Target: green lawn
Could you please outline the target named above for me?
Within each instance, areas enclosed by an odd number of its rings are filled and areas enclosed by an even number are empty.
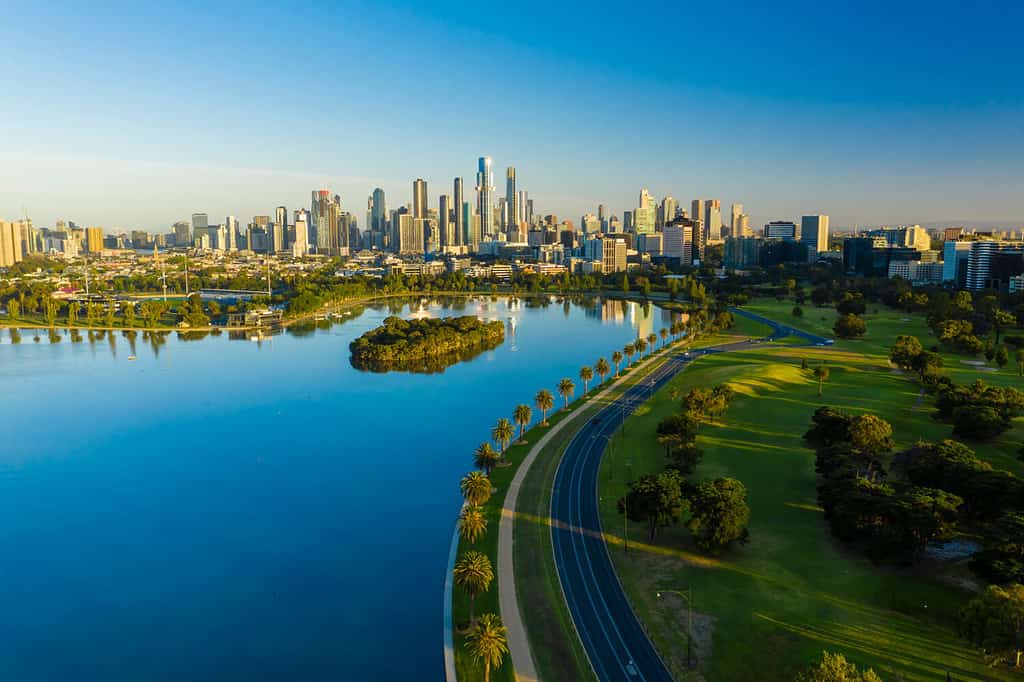
[[[956,637],[952,618],[971,593],[954,585],[953,578],[970,577],[963,567],[918,567],[912,571],[877,566],[833,543],[817,506],[813,454],[800,440],[814,410],[823,403],[850,410],[874,412],[892,423],[900,447],[920,438],[936,439],[950,436],[950,426],[933,422],[928,399],[920,400],[916,383],[890,370],[883,355],[897,334],[923,329],[923,320],[905,322],[880,310],[876,318],[868,317],[868,339],[837,344],[835,349],[774,346],[702,358],[671,382],[627,423],[627,447],[614,447],[603,461],[601,477],[602,514],[614,562],[634,605],[678,679],[685,679],[686,625],[684,604],[673,596],[657,599],[656,591],[693,589],[701,671],[707,680],[791,680],[796,671],[812,662],[823,649],[841,651],[857,663],[872,666],[887,680],[943,680],[948,670],[956,680],[1017,679],[1008,672],[988,668],[982,658]],[[738,395],[721,424],[705,427],[698,441],[706,455],[695,477],[734,476],[746,484],[751,511],[751,543],[710,560],[696,553],[683,526],[662,530],[656,547],[635,548],[625,555],[620,539],[624,521],[614,508],[628,478],[663,468],[663,453],[653,436],[657,422],[677,407],[671,393],[728,381]],[[1006,453],[1020,438],[1017,428],[995,445],[976,448],[998,466],[1010,466]],[[816,384],[799,362],[805,357],[812,364],[827,360],[832,372],[823,397],[818,399]],[[831,326],[834,310],[809,310],[798,326],[821,333]],[[758,301],[749,309],[792,323],[792,303],[779,306]],[[639,527],[629,533],[639,539]]]

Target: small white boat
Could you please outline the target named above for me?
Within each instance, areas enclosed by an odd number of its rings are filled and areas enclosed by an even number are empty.
[[[138,359],[137,358],[135,355],[129,355],[127,359],[130,361],[134,361]]]

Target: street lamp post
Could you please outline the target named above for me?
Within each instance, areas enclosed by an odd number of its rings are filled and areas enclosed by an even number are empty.
[[[687,669],[692,668],[692,641],[693,637],[692,616],[692,586],[683,591],[669,589],[661,590],[656,593],[657,597],[661,599],[663,593],[668,593],[675,594],[685,600],[687,604]]]

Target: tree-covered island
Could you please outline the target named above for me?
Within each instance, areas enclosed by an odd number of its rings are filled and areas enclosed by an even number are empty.
[[[379,372],[393,371],[438,372],[451,365],[496,347],[504,341],[504,324],[499,321],[484,322],[472,316],[407,320],[394,316],[385,319],[382,325],[365,333],[350,344],[352,365],[358,369]]]

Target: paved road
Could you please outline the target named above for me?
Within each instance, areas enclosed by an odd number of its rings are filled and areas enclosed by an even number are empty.
[[[795,335],[814,345],[831,345],[830,340],[802,332],[745,311],[734,309],[733,313],[770,325],[773,330],[769,337],[674,354],[661,366],[588,420],[566,448],[554,482],[551,513],[554,554],[560,580],[572,618],[597,677],[603,682],[624,680],[631,681],[670,682],[672,677],[637,619],[616,575],[603,539],[598,507],[598,477],[601,457],[608,443],[628,415],[693,360],[708,354],[756,348],[760,342]],[[642,532],[640,525],[634,525],[638,533]]]

